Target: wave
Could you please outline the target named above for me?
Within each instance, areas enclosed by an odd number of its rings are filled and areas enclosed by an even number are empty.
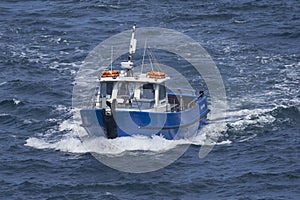
[[[7,117],[11,115],[7,113],[0,113],[0,117]]]
[[[39,149],[52,149],[72,153],[92,153],[90,152],[101,154],[118,155],[127,152],[133,152],[138,151],[144,153],[149,153],[153,152],[160,153],[171,150],[181,145],[201,145],[206,144],[206,142],[210,136],[218,136],[220,131],[217,124],[209,124],[202,129],[195,137],[190,139],[168,140],[160,136],[153,135],[155,136],[150,137],[139,135],[135,135],[131,137],[122,137],[114,139],[109,139],[102,137],[93,138],[87,137],[87,134],[83,127],[76,123],[74,117],[70,119],[64,120],[55,128],[49,130],[39,136],[30,137],[26,141],[25,146],[28,146]],[[52,112],[63,112],[61,113],[72,112],[66,106],[56,106],[56,109]],[[48,122],[60,122],[58,120],[50,118]],[[222,142],[215,144],[228,144],[229,142],[220,141]],[[58,133],[61,134],[58,138]]]
[[[23,103],[22,101],[15,98],[8,100],[4,100],[0,102],[0,106],[5,105],[5,106],[12,105],[24,105],[24,101]]]
[[[1,84],[0,82],[0,86],[4,85],[8,82],[2,82]]]
[[[263,109],[260,108],[256,109],[246,109],[234,111],[229,111],[227,114],[228,119],[227,122],[227,126],[232,129],[237,130],[243,130],[249,126],[257,125],[258,124],[262,125],[269,124],[275,121],[275,117],[267,113],[271,112],[274,109]]]
[[[206,144],[209,140],[211,145],[231,145],[234,143],[246,142],[258,136],[262,129],[276,127],[282,124],[285,124],[287,120],[291,122],[299,123],[300,116],[299,111],[296,107],[287,107],[281,106],[273,108],[265,108],[236,110],[232,110],[227,113],[227,123],[226,127],[221,127],[218,121],[209,121],[207,125],[193,138],[176,140],[168,140],[160,136],[155,136],[149,137],[138,135],[130,137],[124,137],[113,139],[108,139],[103,137],[93,138],[89,138],[83,127],[76,123],[72,118],[64,120],[60,123],[55,119],[50,119],[47,121],[59,123],[57,128],[54,128],[39,136],[29,137],[24,145],[39,149],[52,149],[72,153],[93,153],[111,155],[119,155],[123,153],[138,151],[142,153],[162,153],[173,149],[181,145],[191,145],[200,146]],[[53,112],[64,113],[69,113],[63,115],[68,115],[72,112],[69,108],[62,105],[58,105]],[[252,131],[247,132],[248,128]]]
[[[26,140],[25,146],[30,146],[39,149],[52,149],[72,153],[94,153],[101,154],[118,155],[125,152],[132,152],[136,151],[149,152],[155,152],[159,153],[167,151],[174,148],[178,145],[187,144],[187,142],[183,140],[179,140],[175,141],[167,140],[162,137],[158,136],[148,137],[138,135],[130,137],[125,137],[113,139],[113,140],[102,137],[95,138],[91,138],[83,140],[77,137],[77,138],[72,135],[69,135],[58,141],[52,142],[45,140],[47,139],[33,137]]]

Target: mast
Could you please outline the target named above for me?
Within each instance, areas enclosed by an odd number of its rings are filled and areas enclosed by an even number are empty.
[[[136,24],[133,25],[131,40],[130,42],[129,53],[128,61],[132,62],[132,54],[135,53],[136,48],[136,44],[137,40],[135,38]]]
[[[131,70],[133,67],[132,56],[134,52],[135,54],[136,48],[136,46],[137,40],[135,39],[136,25],[135,23],[133,26],[131,38],[130,42],[129,51],[128,61],[126,62],[121,62],[121,68],[126,69],[127,71],[127,76],[133,76],[132,70]]]

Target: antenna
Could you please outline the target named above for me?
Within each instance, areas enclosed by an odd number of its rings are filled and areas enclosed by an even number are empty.
[[[154,55],[148,46],[148,50],[150,59],[151,61],[152,59],[153,63],[157,69],[161,72],[162,72],[162,71],[161,67],[160,67],[158,62]]]
[[[112,69],[113,57],[113,46],[111,46],[111,71],[112,73]]]
[[[150,67],[151,66],[152,71],[154,71],[153,66],[152,60],[149,54]]]
[[[142,60],[141,73],[142,75],[144,64],[144,62],[146,50],[147,41],[146,39],[144,47],[144,51]]]

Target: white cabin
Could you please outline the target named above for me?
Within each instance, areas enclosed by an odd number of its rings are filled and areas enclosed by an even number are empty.
[[[165,76],[164,72],[149,72],[146,74],[141,74],[133,76],[127,76],[127,73],[123,70],[120,71],[116,70],[110,71],[104,71],[99,79],[100,79],[100,87],[97,96],[96,107],[109,109],[115,100],[115,108],[122,109],[139,110],[156,111],[160,111],[164,112],[167,111],[168,105],[167,93],[166,91],[165,82],[170,78]]]

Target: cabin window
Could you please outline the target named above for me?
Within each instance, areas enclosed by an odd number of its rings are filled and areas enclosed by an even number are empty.
[[[155,96],[153,95],[155,94],[154,85],[149,83],[145,84],[144,83],[142,89],[141,94],[141,98],[148,99],[154,99]]]
[[[166,90],[165,85],[159,85],[159,100],[162,100],[166,98]]]
[[[106,97],[110,98],[110,97],[112,94],[113,86],[113,82],[105,82],[101,83],[101,89],[100,94],[101,92],[101,97]]]
[[[130,82],[120,82],[118,85],[118,93],[117,95],[118,97],[127,96],[133,97],[134,91],[134,83]]]

